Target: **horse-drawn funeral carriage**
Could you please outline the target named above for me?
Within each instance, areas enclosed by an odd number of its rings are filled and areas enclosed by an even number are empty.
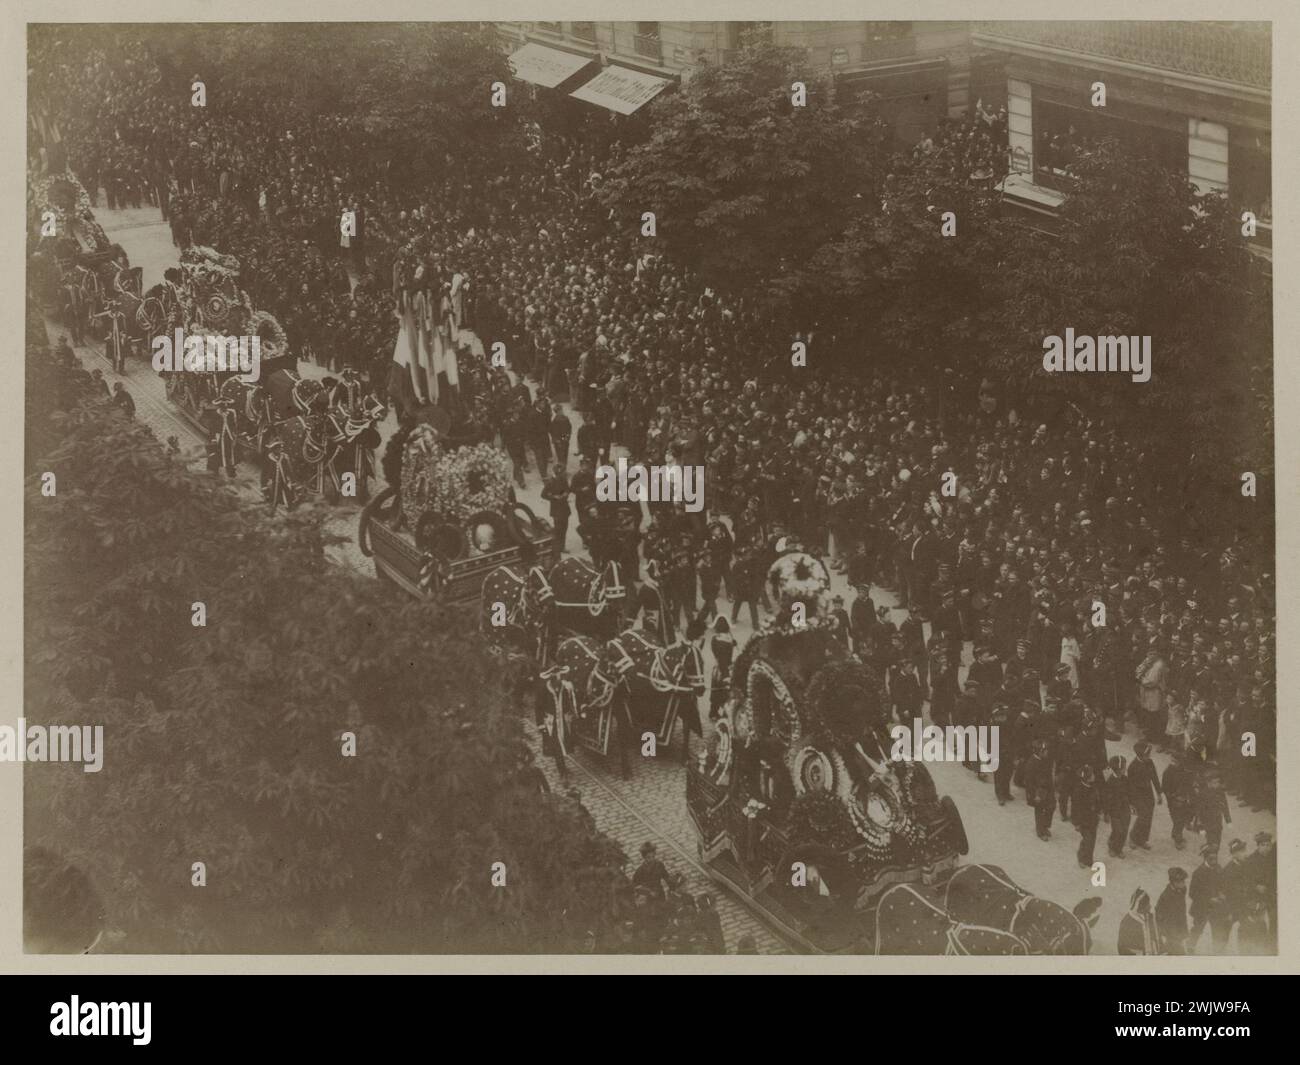
[[[449,422],[438,419],[439,428],[422,420],[411,434],[403,447],[400,484],[388,486],[371,500],[361,513],[358,540],[363,553],[374,560],[377,576],[418,597],[464,603],[478,596],[486,575],[503,566],[526,569],[551,540],[551,526],[514,499],[510,467],[502,452],[480,440],[461,438],[449,431]]]
[[[165,372],[168,396],[206,434],[216,451],[215,462],[231,471],[239,450],[264,458],[271,501],[292,503],[305,491],[317,491],[333,501],[345,496],[366,501],[374,471],[374,450],[380,442],[378,427],[387,409],[363,387],[358,374],[348,368],[337,378],[318,380],[302,376],[282,325],[268,312],[254,309],[246,292],[238,286],[240,266],[235,258],[197,244],[183,251],[179,270],[168,271],[163,286],[174,301],[175,310],[167,326],[182,325],[186,341],[202,341],[205,348],[236,340],[242,360],[255,342],[258,363],[253,373],[229,356],[219,368],[205,367],[199,372],[181,365],[182,353],[174,352],[175,367]]]
[[[962,819],[952,799],[939,795],[928,769],[919,762],[892,759],[887,698],[881,676],[848,650],[825,603],[830,581],[821,561],[799,551],[780,556],[769,573],[769,589],[781,613],[748,642],[734,664],[730,701],[703,754],[687,768],[686,800],[706,868],[804,950],[884,954],[1085,954],[1088,932],[1071,911],[1025,892],[997,867],[957,864],[968,848]]]

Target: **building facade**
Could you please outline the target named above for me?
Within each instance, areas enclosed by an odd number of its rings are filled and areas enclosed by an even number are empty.
[[[983,92],[1005,95],[1004,79],[971,49],[970,22],[776,21],[772,22],[498,22],[504,46],[514,49],[530,42],[673,80],[686,80],[705,65],[725,63],[749,41],[804,48],[814,69],[833,75],[840,84],[854,90],[869,90],[881,97],[883,111],[901,141],[913,144],[945,117],[966,114]]]
[[[1005,185],[1007,195],[1029,209],[1050,213],[1069,191],[1068,164],[1071,153],[1089,141],[1109,135],[1184,172],[1203,191],[1226,189],[1259,218],[1262,243],[1271,245],[1271,24],[1247,22],[1053,22],[1013,21],[972,23],[971,43],[984,54],[996,56],[1004,75],[1012,173]],[[1098,82],[1105,87],[1105,106],[1096,104]]]
[[[1049,219],[1069,191],[1069,158],[1089,141],[1110,135],[1185,172],[1203,190],[1228,189],[1259,218],[1261,248],[1271,247],[1271,24],[1257,22],[835,21],[703,22],[498,22],[503,46],[512,50],[528,44],[587,59],[590,70],[632,71],[624,76],[682,81],[706,65],[724,63],[748,42],[805,48],[811,66],[834,76],[842,89],[875,93],[900,145],[916,144],[944,118],[968,115],[979,101],[988,112],[1007,107],[1010,175],[1004,185],[1007,200],[1017,209]],[[1094,104],[1096,83],[1105,85],[1105,106]],[[614,89],[633,101],[638,86]]]

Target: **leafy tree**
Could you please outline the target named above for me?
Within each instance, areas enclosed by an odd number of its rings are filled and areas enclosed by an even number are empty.
[[[841,232],[816,252],[803,283],[800,299],[850,339],[848,350],[967,369],[969,377],[980,373],[980,355],[998,346],[1002,304],[1008,293],[1002,265],[1015,254],[1016,245],[1034,242],[1035,236],[1004,217],[998,195],[989,185],[972,182],[942,149],[930,155],[896,156],[890,163],[877,198],[857,201]]]
[[[516,698],[496,660],[455,610],[393,599],[381,585],[327,565],[319,515],[309,510],[273,517],[165,454],[148,432],[106,403],[80,404],[65,418],[62,441],[35,465],[58,473],[58,496],[44,499],[31,479],[26,514],[26,716],[31,723],[104,725],[104,765],[97,774],[66,764],[30,764],[25,775],[27,836],[86,870],[105,901],[109,927],[126,933],[123,949],[150,951],[513,951],[574,949],[583,931],[607,925],[624,857],[573,802],[537,792]],[[207,887],[191,886],[192,862],[206,863]],[[505,863],[506,887],[491,887],[492,863]],[[357,757],[343,757],[342,733],[355,733]],[[206,627],[192,625],[193,602],[206,605]]]
[[[1005,374],[1018,376],[1036,393],[1056,392],[1089,409],[1104,411],[1114,424],[1145,435],[1153,413],[1160,418],[1162,443],[1181,449],[1204,440],[1199,456],[1218,469],[1271,469],[1271,428],[1260,421],[1260,383],[1271,379],[1271,284],[1240,232],[1240,211],[1221,195],[1200,195],[1184,174],[1161,167],[1129,147],[1106,140],[1075,163],[1076,183],[1061,209],[1061,238],[1032,244],[1029,253],[1009,256],[1003,265],[1009,272],[1008,298],[1002,306],[1014,341],[993,354]],[[1043,337],[1062,334],[1071,325],[1078,335],[1152,336],[1151,381],[1138,385],[1122,374],[1046,374],[1041,367]]]
[[[652,104],[653,133],[629,151],[606,173],[600,196],[632,232],[639,232],[643,211],[655,212],[657,239],[647,244],[698,270],[706,282],[720,288],[743,290],[755,285],[767,286],[796,277],[814,251],[842,229],[848,206],[877,180],[874,148],[883,138],[883,128],[862,105],[838,100],[831,81],[812,72],[802,50],[767,46],[743,50],[733,62],[699,70],[679,91],[664,94]],[[807,86],[807,106],[792,106],[791,89],[796,81]]]

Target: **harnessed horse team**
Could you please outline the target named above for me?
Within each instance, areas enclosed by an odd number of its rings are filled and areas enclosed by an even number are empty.
[[[682,755],[685,759],[690,731],[701,732],[697,701],[705,689],[703,658],[696,642],[669,632],[668,612],[662,608],[639,627],[623,612],[627,596],[619,563],[611,559],[598,568],[579,558],[566,557],[546,571],[536,564],[524,570],[506,565],[493,570],[484,580],[481,598],[481,626],[491,642],[529,655],[537,665],[553,709],[548,726],[561,754],[567,754],[576,743],[607,756],[617,749],[624,776],[630,772],[629,748],[645,745],[652,734],[655,748],[670,746],[678,720],[684,724]]]

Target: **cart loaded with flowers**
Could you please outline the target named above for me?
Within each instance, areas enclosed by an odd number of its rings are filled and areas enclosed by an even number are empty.
[[[496,568],[531,560],[551,542],[551,526],[514,498],[510,465],[504,453],[490,444],[478,442],[458,445],[429,424],[420,423],[412,433],[403,449],[400,485],[388,487],[367,504],[360,517],[359,544],[363,554],[374,559],[377,576],[420,598],[434,597],[459,602],[478,598],[484,577]]]
[[[884,679],[848,650],[825,603],[831,582],[822,562],[796,549],[778,558],[767,579],[779,613],[747,643],[734,665],[730,701],[699,761],[687,766],[687,804],[698,838],[700,860],[799,949],[884,954],[1006,954],[1086,952],[1087,932],[1070,911],[1024,892],[997,867],[957,864],[968,848],[962,819],[951,797],[940,797],[928,769],[920,762],[893,760]]]

